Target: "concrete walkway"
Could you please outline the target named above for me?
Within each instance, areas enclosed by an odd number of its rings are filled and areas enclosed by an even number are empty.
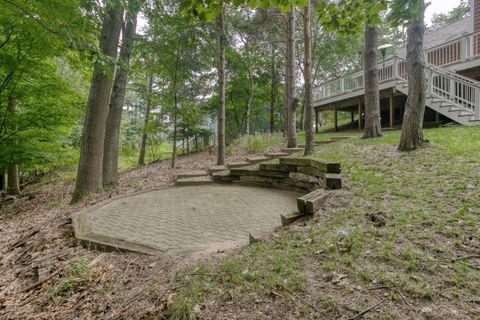
[[[170,187],[121,198],[109,200],[73,215],[73,221],[76,237],[87,243],[154,254],[161,252],[193,252],[223,249],[248,242],[248,234],[258,235],[281,225],[280,214],[289,214],[296,211],[296,199],[298,193],[273,189],[237,186],[211,185],[210,186]]]

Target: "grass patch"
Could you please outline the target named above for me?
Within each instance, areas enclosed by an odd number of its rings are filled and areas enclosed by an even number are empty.
[[[247,246],[239,256],[228,258],[215,267],[204,266],[200,275],[190,275],[191,269],[175,280],[185,288],[176,295],[179,305],[172,304],[171,308],[182,310],[188,315],[196,304],[209,299],[231,299],[237,304],[249,304],[252,296],[268,297],[272,289],[286,293],[279,284],[286,284],[290,290],[307,295],[307,277],[303,271],[307,268],[315,280],[322,282],[324,290],[331,288],[330,294],[316,300],[317,305],[330,317],[335,315],[347,305],[351,306],[359,289],[380,286],[391,288],[393,303],[404,309],[403,297],[421,306],[446,296],[451,298],[443,302],[449,304],[449,308],[466,312],[456,317],[464,318],[470,310],[475,310],[480,294],[479,259],[457,259],[471,255],[480,249],[480,147],[480,129],[473,127],[452,127],[425,130],[425,136],[431,141],[428,146],[409,153],[396,152],[400,131],[387,131],[383,138],[369,139],[354,138],[318,147],[316,156],[341,162],[346,187],[351,195],[326,215],[316,216],[304,228],[292,228],[275,241]],[[285,306],[305,316],[313,310],[286,299]],[[385,222],[379,226],[372,222],[372,215],[380,216]],[[393,308],[378,316],[389,318]],[[324,139],[337,134],[329,134],[316,137]],[[356,310],[369,306],[359,305]]]
[[[274,134],[264,134],[246,135],[234,140],[231,144],[227,147],[226,152],[227,155],[232,155],[235,150],[242,150],[249,154],[256,154],[260,153],[264,151],[270,147],[283,145],[285,140],[281,133],[276,133]]]
[[[148,163],[164,159],[170,158],[171,154],[165,152],[172,151],[172,144],[168,142],[163,142],[154,144],[147,145],[145,156],[145,162]],[[120,149],[119,166],[120,170],[125,170],[137,166],[140,151],[139,148],[133,148],[129,146],[125,145]]]

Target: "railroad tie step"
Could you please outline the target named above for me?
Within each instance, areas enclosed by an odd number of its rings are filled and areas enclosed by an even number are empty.
[[[179,179],[183,178],[187,178],[203,176],[209,175],[209,172],[206,170],[195,170],[197,171],[192,171],[184,173],[178,174],[176,178]]]
[[[318,140],[320,141],[315,141],[315,145],[323,145],[330,144],[336,142],[336,140]]]
[[[283,152],[267,152],[263,154],[267,157],[273,159],[279,158],[285,156],[287,156],[291,153]]]
[[[302,151],[304,149],[300,147],[295,147],[293,148],[281,148],[281,152],[289,153],[290,154]]]
[[[301,197],[297,198],[297,206],[299,211],[308,214],[314,214],[321,206],[325,201],[332,193],[331,191],[320,190],[316,190],[305,195]]]
[[[211,176],[196,176],[198,177],[193,177],[183,178],[177,179],[176,184],[178,186],[191,186],[206,185],[213,184],[213,180]]]
[[[255,164],[271,160],[269,157],[263,156],[249,156],[248,158],[247,156],[247,161],[251,164]]]
[[[209,168],[210,175],[211,174],[213,174],[215,172],[224,171],[229,169],[224,165],[216,165],[218,166],[213,166]]]
[[[294,213],[293,213],[285,215],[280,215],[281,221],[282,226],[286,226],[293,223],[294,222],[299,219],[306,216],[308,214],[301,212],[296,212]]]
[[[238,168],[246,166],[249,166],[250,164],[250,162],[244,161],[236,161],[232,162],[228,164],[228,168],[232,169],[234,168]]]

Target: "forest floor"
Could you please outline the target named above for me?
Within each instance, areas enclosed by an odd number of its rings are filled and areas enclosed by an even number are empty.
[[[75,206],[68,205],[74,185],[72,181],[52,178],[25,188],[23,197],[0,208],[0,318],[71,319],[75,318],[122,319],[370,319],[480,319],[480,132],[478,128],[452,127],[424,130],[430,145],[410,153],[397,153],[398,131],[386,132],[382,139],[360,140],[356,131],[354,138],[319,147],[316,156],[341,162],[344,188],[335,192],[319,212],[310,218],[276,230],[258,242],[241,248],[204,255],[156,257],[132,253],[101,252],[77,246],[66,218],[71,213],[115,195],[133,193],[171,183],[175,174],[194,168],[205,167],[214,164],[215,154],[207,151],[178,159],[178,169],[170,170],[168,160],[124,172],[119,186]],[[232,159],[241,159],[245,153],[280,146],[282,138],[263,141],[249,140],[229,149]],[[329,138],[331,134],[321,134],[317,138]]]

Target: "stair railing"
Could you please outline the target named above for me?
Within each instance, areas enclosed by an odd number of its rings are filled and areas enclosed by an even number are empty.
[[[470,79],[432,65],[428,64],[425,66],[427,85],[427,96],[439,98],[450,102],[456,106],[462,108],[466,111],[472,112],[476,119],[480,119],[480,87],[477,82]],[[406,60],[402,57],[396,56],[397,66],[397,70],[405,68],[405,74],[399,73],[398,72],[397,77],[402,80],[408,80],[408,76],[406,70]]]
[[[427,96],[437,97],[446,100],[467,111],[471,112],[475,115],[475,119],[480,119],[480,84],[476,81],[439,67],[430,64],[426,64],[427,92]],[[350,93],[364,89],[364,71],[362,70],[333,80],[332,80],[318,86],[314,89],[314,101],[322,100]],[[378,63],[378,75],[379,83],[398,80],[408,81],[408,74],[407,70],[406,59],[397,55],[394,55]]]

